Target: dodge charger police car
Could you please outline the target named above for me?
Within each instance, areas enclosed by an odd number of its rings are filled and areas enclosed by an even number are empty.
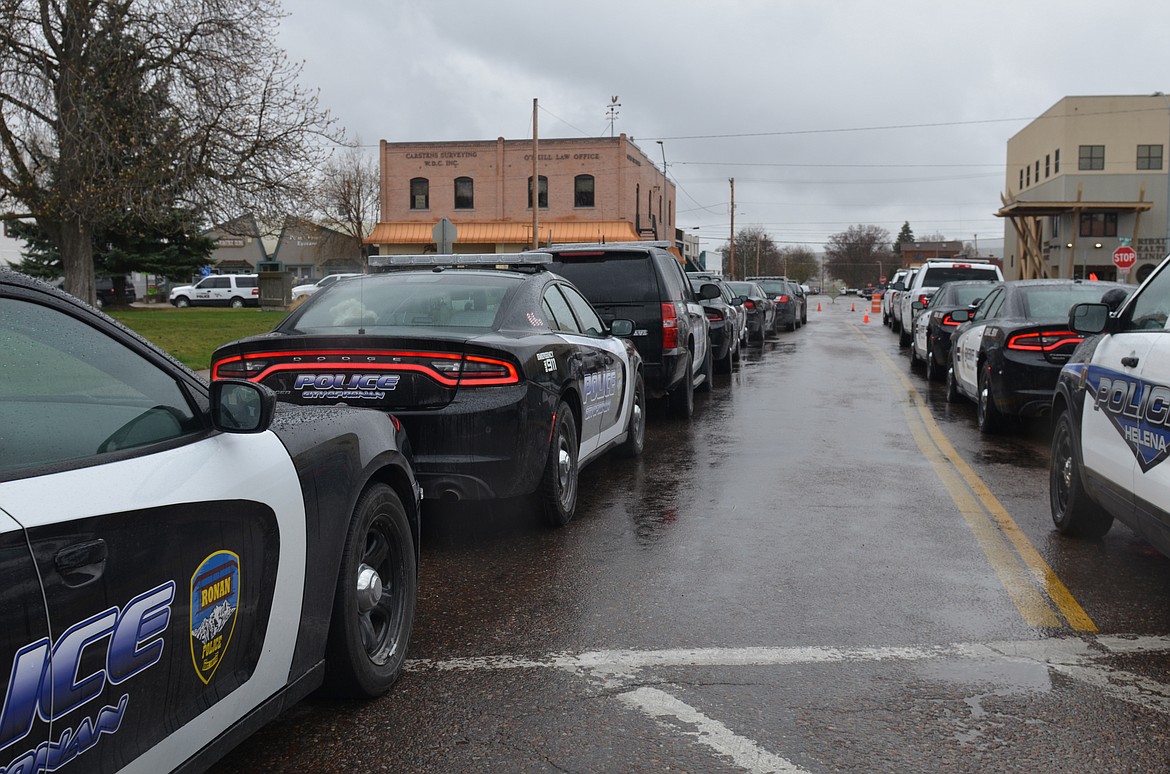
[[[340,281],[310,297],[272,332],[223,345],[212,356],[212,379],[245,378],[272,387],[281,400],[304,405],[341,403],[393,412],[408,429],[416,470],[427,497],[452,501],[540,495],[542,510],[553,525],[565,525],[576,512],[578,470],[613,447],[628,455],[640,454],[644,445],[646,393],[641,357],[627,337],[633,332],[633,321],[619,318],[607,326],[573,284],[546,269],[552,257],[547,253],[401,256],[372,256],[370,266],[393,271]]]
[[[278,407],[271,390],[245,381],[205,382],[126,329],[58,290],[13,272],[0,270],[0,608],[5,612],[0,655],[5,694],[0,711],[0,770],[10,772],[204,769],[246,734],[321,685],[340,695],[371,697],[385,691],[402,670],[413,620],[418,552],[418,492],[401,426],[384,414],[355,409]]]
[[[1089,335],[1062,370],[1053,403],[1054,430],[1050,476],[1050,503],[1054,524],[1064,534],[1099,537],[1107,532],[1116,518],[1148,540],[1164,554],[1170,555],[1170,464],[1170,376],[1170,275],[1169,256],[1113,316],[1107,303],[1079,304],[1071,309],[1068,322],[1075,331]]]

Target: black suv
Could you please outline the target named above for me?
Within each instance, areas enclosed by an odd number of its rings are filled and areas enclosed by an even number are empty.
[[[646,392],[650,397],[667,399],[670,409],[676,416],[689,417],[693,410],[693,390],[711,390],[713,368],[708,319],[679,262],[660,242],[555,245],[541,250],[553,255],[554,263],[548,268],[573,282],[607,323],[615,319],[632,319],[636,330],[631,338],[643,359]]]

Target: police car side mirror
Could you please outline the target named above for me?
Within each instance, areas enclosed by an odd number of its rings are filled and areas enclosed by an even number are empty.
[[[1069,313],[1069,327],[1078,333],[1087,334],[1098,334],[1106,330],[1110,317],[1109,305],[1102,303],[1078,303],[1071,307]]]
[[[731,299],[728,303],[734,306],[742,306],[744,302],[744,297],[740,296],[736,296]]]
[[[901,281],[897,281],[891,288],[896,291],[901,291],[905,290],[905,284]]]
[[[626,319],[615,319],[610,324],[610,331],[611,335],[619,337],[627,337],[632,335],[634,330],[634,325],[633,321]]]
[[[257,433],[266,431],[270,425],[275,411],[276,395],[272,390],[260,384],[243,380],[218,380],[211,383],[210,399],[212,424],[218,430],[231,433]]]
[[[968,308],[969,309],[960,309],[956,310],[951,313],[951,319],[957,323],[963,323],[969,321],[972,316],[972,310]]]
[[[916,300],[912,304],[912,309],[916,311],[921,311],[926,306],[922,301]]]
[[[722,295],[718,286],[712,283],[705,283],[700,286],[699,297],[703,300],[708,300],[718,298]]]

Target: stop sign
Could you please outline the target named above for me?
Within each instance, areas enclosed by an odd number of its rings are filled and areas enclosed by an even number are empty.
[[[1113,253],[1112,258],[1115,265],[1122,270],[1127,270],[1131,268],[1136,261],[1137,255],[1133,248],[1126,246],[1119,246]]]

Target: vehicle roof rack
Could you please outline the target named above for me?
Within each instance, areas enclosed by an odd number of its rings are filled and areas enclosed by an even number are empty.
[[[455,268],[464,267],[487,268],[533,268],[539,270],[547,267],[554,259],[548,252],[533,251],[520,253],[454,254],[390,255],[377,255],[368,257],[369,265],[382,270],[420,268]]]

